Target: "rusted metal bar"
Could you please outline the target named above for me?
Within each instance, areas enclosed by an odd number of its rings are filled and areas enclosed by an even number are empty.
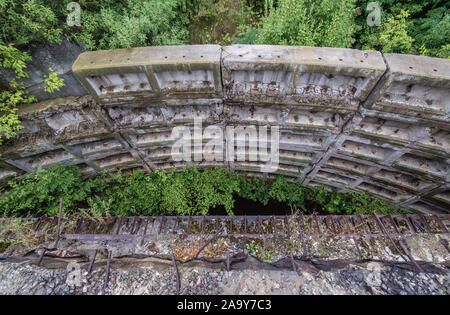
[[[406,261],[408,261],[401,252],[395,243],[392,238],[386,230],[383,224],[379,218],[378,217],[376,213],[374,212],[373,216],[378,224],[383,234],[384,233],[386,235],[396,250],[402,258]]]
[[[258,224],[258,233],[261,233],[261,219],[259,215],[257,220]]]
[[[348,235],[349,234],[353,233],[352,232],[351,223],[350,223],[348,218],[346,217],[348,216],[343,216],[344,223],[346,227]]]
[[[370,232],[370,227],[366,225],[366,223],[362,216],[361,215],[357,215],[357,216],[360,221],[361,225],[363,229],[366,233],[370,233],[371,231]]]
[[[397,234],[399,234],[400,233],[398,228],[392,216],[393,215],[388,214],[387,216]]]
[[[408,217],[417,219],[417,214],[394,214],[390,215],[395,219],[398,219]],[[179,219],[186,220],[190,217],[193,219],[202,219],[203,215],[196,216],[188,215],[186,216],[166,216],[166,219],[175,217]],[[350,218],[355,218],[364,223],[364,218],[368,218],[373,219],[370,215],[341,215]],[[436,216],[442,220],[450,220],[450,214],[435,214],[431,215],[423,215],[428,218],[434,216]],[[284,219],[285,215],[258,215],[262,219],[270,219],[273,217],[276,219]],[[231,216],[227,215],[207,215],[207,219],[227,219]],[[39,219],[49,219],[44,217],[36,218],[23,218],[24,221],[29,220],[38,222]],[[142,219],[150,218],[152,219],[159,218],[162,216],[138,216]],[[256,219],[259,217],[256,215],[252,216],[246,215],[248,220]],[[317,215],[316,213],[316,217],[321,219],[321,220],[325,218],[330,215]],[[132,220],[135,216],[125,216],[121,218]],[[113,218],[111,217],[103,217],[99,218],[105,220]],[[3,220],[14,220],[17,218],[3,218]],[[313,218],[314,215],[306,215],[310,218]],[[335,219],[336,215],[333,215],[334,219]],[[233,217],[237,218],[240,216],[235,216]],[[121,217],[114,217],[116,219]]]
[[[275,235],[276,231],[275,224],[275,220],[274,216],[271,217],[272,227],[272,233],[274,233]]]
[[[222,231],[221,229],[220,231],[219,231],[208,240],[198,251],[194,257],[196,259],[199,255],[208,245],[209,244],[215,239],[217,238]]]
[[[299,222],[299,229],[301,241],[303,249],[303,255],[308,256],[307,250],[304,239],[303,232],[303,216],[301,216],[301,218],[302,222]],[[299,219],[300,221],[300,218]]]
[[[426,219],[422,214],[418,214],[418,215],[420,219],[424,225],[425,229],[428,233],[431,233],[431,228],[428,223]]]
[[[60,204],[58,218],[57,228],[57,232],[55,244],[55,248],[57,248],[59,243],[60,237],[60,229],[61,225],[62,211],[63,201],[63,197],[61,197],[60,200]]]
[[[94,264],[96,257],[97,253],[97,249],[96,249],[93,254],[90,260],[89,265],[87,270],[88,274],[90,274],[92,270],[92,268]]]
[[[202,220],[201,227],[201,233],[204,234],[205,225],[205,221],[206,219],[204,215]]]
[[[247,219],[245,215],[243,221],[244,219],[244,233],[247,233]]]
[[[162,229],[165,222],[165,216],[163,215],[160,220],[160,224],[158,234],[161,234]]]
[[[337,230],[336,230],[333,218],[333,216],[329,215],[327,217],[330,222],[331,220],[331,228],[333,233],[336,234],[337,234]]]
[[[137,217],[135,215],[133,218],[131,229],[131,234],[134,234],[133,231],[134,233],[134,229],[137,221]]]
[[[320,235],[321,234],[322,234],[317,218],[317,217],[314,213],[313,217],[316,224],[316,227]]]
[[[84,219],[81,217],[80,217],[77,222],[77,225],[75,230],[75,234],[78,234],[78,232],[80,229],[82,225]]]
[[[284,219],[285,225],[287,230],[287,234],[289,235],[291,234],[290,231],[289,221],[288,216],[285,216]]]
[[[350,234],[352,233],[352,231],[349,220],[346,215],[345,217],[344,215],[344,223],[346,227],[347,233]],[[353,236],[352,238],[356,248],[360,257],[360,259],[364,259],[361,251],[358,244],[357,239]]]
[[[447,240],[439,237],[439,240],[441,244],[442,244],[449,254],[450,254],[450,249],[449,244]]]
[[[180,287],[181,287],[179,275],[178,269],[176,263],[175,257],[173,253],[173,251],[171,255],[172,263],[174,270],[176,278],[176,294],[179,295],[180,293]]]
[[[119,234],[120,229],[122,224],[123,218],[124,217],[120,217],[118,221],[118,224],[115,234]]]
[[[297,272],[297,270],[294,258],[292,253],[290,253],[290,258],[292,266],[294,272]]]
[[[61,238],[69,240],[92,241],[111,241],[124,240],[122,241],[132,240],[140,237],[144,239],[146,235],[138,236],[139,235],[123,234],[116,235],[114,234],[61,234]],[[286,233],[280,233],[274,234],[270,233],[264,234],[243,234],[235,233],[227,235],[224,232],[224,236],[231,236],[235,238],[263,239],[269,238],[280,237],[285,238],[290,236]],[[372,233],[373,234],[339,234],[339,237],[346,238],[382,238],[386,235],[377,233],[376,234]],[[304,237],[310,239],[314,239],[324,237],[330,237],[336,235],[332,233],[325,233],[319,234],[305,234]],[[404,237],[404,234],[389,234],[390,236],[395,238]],[[208,236],[213,234],[204,234],[204,236]]]
[[[189,218],[188,223],[187,234],[190,234],[191,230],[192,221],[192,217],[190,215]]]
[[[408,226],[411,232],[413,233],[417,233],[417,231],[413,224],[410,220],[408,216],[405,214],[403,214],[402,217]]]
[[[34,229],[36,232],[38,231],[41,224],[42,224],[43,218],[44,217],[40,217],[38,220]]]
[[[46,248],[43,248],[39,256],[37,263],[38,266],[40,266],[40,265],[43,260],[43,258],[46,252]]]
[[[403,240],[399,239],[399,243],[402,248],[410,260],[416,267],[421,272],[426,272],[423,269],[412,256],[407,249],[406,245],[403,244]]]
[[[108,255],[106,269],[105,280],[103,288],[103,296],[106,292],[106,288],[108,287],[109,278],[110,268],[111,259],[112,255],[112,251],[110,250],[108,250]]]
[[[178,224],[178,220],[179,219],[175,218],[172,230],[173,235],[174,234],[176,234],[176,228]]]
[[[437,215],[433,214],[432,216],[439,226],[444,233],[448,233],[448,229],[447,228],[439,218]]]
[[[146,220],[146,224],[143,232],[142,237],[140,244],[140,246],[143,246],[145,238],[145,234],[146,235],[149,223],[149,220],[151,219],[147,218]]]

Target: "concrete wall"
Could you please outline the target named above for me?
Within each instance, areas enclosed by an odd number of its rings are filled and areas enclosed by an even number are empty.
[[[4,181],[14,174],[22,174],[32,171],[39,165],[46,167],[56,163],[79,164],[86,176],[106,170],[141,168],[147,171],[189,165],[201,168],[218,166],[236,170],[246,175],[270,177],[280,174],[309,186],[322,184],[342,190],[352,189],[365,192],[403,208],[423,212],[450,212],[450,152],[450,60],[407,55],[383,54],[378,52],[331,48],[237,45],[226,47],[207,45],[197,46],[151,47],[82,53],[73,65],[73,72],[91,95],[52,100],[22,107],[21,112],[24,128],[16,137],[1,147],[0,178]],[[266,126],[280,126],[280,166],[274,174],[261,173],[261,162],[176,162],[171,159],[172,130],[173,126],[192,126],[195,117],[203,119],[203,125]]]

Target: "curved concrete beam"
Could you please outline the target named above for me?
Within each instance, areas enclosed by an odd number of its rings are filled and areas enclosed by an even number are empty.
[[[5,180],[12,175],[33,171],[39,165],[46,167],[56,163],[79,164],[86,175],[96,174],[104,170],[142,168],[147,171],[189,165],[201,168],[218,166],[239,171],[246,175],[272,177],[280,174],[309,186],[322,184],[344,191],[348,189],[364,192],[403,208],[423,212],[449,212],[450,204],[450,60],[426,57],[334,48],[236,45],[232,46],[200,45],[134,48],[82,53],[73,65],[73,72],[92,96],[64,98],[23,106],[20,111],[24,127],[16,137],[1,147],[0,178]],[[226,126],[240,126],[250,134],[246,143],[252,141],[257,126],[279,127],[279,168],[273,172],[264,171],[265,162],[232,160],[218,161],[173,161],[170,148],[175,141],[172,131],[175,126],[193,127],[194,119],[201,119],[204,126],[217,126],[227,136]],[[213,136],[207,133],[201,142],[193,142],[191,150],[194,157]],[[229,152],[239,143],[223,141],[223,151]]]

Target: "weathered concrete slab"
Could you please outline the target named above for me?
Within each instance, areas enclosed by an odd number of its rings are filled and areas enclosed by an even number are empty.
[[[444,121],[448,123],[450,111],[450,60],[420,56],[393,54],[384,54],[388,70],[378,86],[374,91],[370,98],[364,103],[365,107],[382,111],[414,117],[440,121]]]
[[[39,165],[47,167],[55,163],[78,164],[86,176],[119,169],[168,170],[193,166],[203,169],[218,166],[250,176],[258,176],[270,179],[281,174],[291,181],[310,186],[324,185],[343,191],[350,189],[366,192],[399,207],[421,212],[449,212],[450,154],[450,123],[449,119],[450,61],[444,59],[334,48],[235,45],[227,47],[201,45],[193,46],[148,47],[82,53],[73,66],[73,72],[93,96],[63,98],[22,107],[20,113],[24,128],[0,148],[0,181],[32,171]],[[202,122],[202,127],[215,126],[222,130],[224,138],[221,150],[226,158],[227,126],[246,129],[248,138],[232,142],[236,159],[232,161],[221,160],[184,162],[171,155],[171,149],[177,138],[171,133],[174,127],[192,128],[196,120]],[[262,171],[265,162],[248,160],[249,150],[239,151],[239,145],[248,146],[261,126],[269,129],[265,142],[270,148],[270,127],[279,127],[279,168],[269,173]],[[191,158],[197,156],[212,137],[206,133],[201,142],[191,144]]]
[[[307,108],[313,108],[325,111],[351,111],[356,109],[361,101],[365,99],[386,69],[382,56],[379,52],[329,48],[255,45],[234,45],[223,48],[222,73],[225,97],[228,101],[252,104],[293,104]]]
[[[89,52],[81,54],[73,65],[73,72],[81,82],[99,102],[106,105],[113,104],[126,104],[130,102],[151,104],[163,100],[177,104],[182,99],[187,101],[181,104],[199,101],[205,103],[210,99],[221,100],[222,90],[220,73],[221,47],[216,45],[199,45],[197,46],[171,46],[149,47]]]

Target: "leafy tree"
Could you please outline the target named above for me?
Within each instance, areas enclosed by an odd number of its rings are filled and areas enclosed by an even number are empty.
[[[450,2],[441,0],[378,0],[381,10],[381,19],[382,25],[379,27],[367,25],[366,19],[368,12],[366,12],[367,4],[373,0],[357,0],[356,6],[361,14],[356,17],[356,23],[358,26],[357,35],[357,39],[363,49],[370,49],[388,52],[400,51],[409,53],[446,58],[450,58],[450,53],[448,45],[448,38],[450,38],[450,17],[448,13],[450,9]],[[393,31],[389,31],[392,26],[400,32],[396,36]],[[393,39],[396,44],[391,44],[389,39]],[[408,12],[407,18],[402,11]],[[384,33],[383,43],[381,40],[382,33]],[[409,44],[411,44],[411,48],[408,51]]]
[[[9,139],[18,131],[22,128],[18,114],[18,107],[21,105],[36,102],[35,96],[28,95],[23,84],[20,80],[29,77],[25,70],[26,63],[32,59],[28,54],[19,50],[11,44],[5,45],[0,42],[0,66],[6,69],[11,69],[16,76],[9,82],[9,86],[5,89],[0,90],[0,146],[4,138]],[[50,93],[58,89],[64,85],[63,79],[59,78],[57,73],[50,68],[50,75],[44,76],[45,80],[44,90]]]
[[[268,15],[261,20],[262,27],[259,31],[259,36],[255,43],[264,44],[291,45],[338,47],[351,47],[354,41],[354,34],[355,30],[354,17],[355,11],[354,0],[278,0],[278,7],[272,9]]]
[[[62,30],[59,26],[59,21],[54,11],[43,0],[24,0],[20,1],[14,0],[0,0],[0,23],[2,30],[0,33],[0,42],[21,46],[33,42],[42,42],[46,40],[59,43]]]
[[[285,202],[293,207],[301,208],[302,210],[306,210],[305,205],[305,187],[297,183],[291,183],[287,181],[284,177],[280,176],[275,181],[271,186],[269,193],[270,198],[279,202]]]
[[[266,205],[268,204],[270,198],[269,193],[269,185],[267,181],[261,178],[255,177],[251,177],[249,178],[241,176],[239,178],[240,185],[237,194],[239,197],[261,203],[261,204]]]
[[[379,213],[399,213],[398,209],[391,208],[386,202],[368,197],[366,194],[353,192],[343,193],[328,190],[321,186],[312,188],[305,187],[298,183],[291,183],[281,176],[272,182],[257,178],[246,178],[236,173],[217,168],[200,171],[191,167],[180,172],[171,171],[167,173],[159,171],[148,174],[138,171],[127,173],[118,172],[109,176],[102,175],[98,177],[87,179],[82,177],[77,166],[53,166],[47,170],[41,169],[34,173],[10,182],[0,193],[4,196],[0,201],[0,215],[29,216],[43,215],[52,216],[57,215],[59,198],[64,197],[64,214],[79,214],[97,217],[109,215],[118,216],[141,215],[207,215],[211,209],[222,205],[229,215],[233,215],[234,202],[235,196],[261,203],[265,205],[271,200],[287,204],[294,208],[307,212],[318,211],[322,213],[343,214],[369,214],[376,210]],[[320,207],[310,207],[316,205]]]
[[[59,198],[64,197],[63,206],[66,214],[76,211],[79,204],[93,194],[104,189],[104,183],[96,179],[83,179],[80,174],[78,166],[64,166],[58,165],[47,170],[40,168],[34,173],[26,177],[16,181],[10,181],[7,193],[3,192],[4,197],[0,199],[0,208],[3,215],[24,216],[48,215],[53,216],[57,215],[59,211]]]
[[[383,29],[380,36],[380,43],[382,47],[382,53],[410,53],[411,51],[413,39],[407,34],[406,27],[406,20],[409,15],[407,11],[402,11],[395,17],[389,17],[387,21],[383,25]]]
[[[9,139],[18,131],[22,128],[20,124],[19,118],[17,113],[18,109],[18,105],[34,102],[36,99],[32,96],[27,96],[24,89],[24,85],[18,81],[28,76],[24,69],[27,61],[31,60],[31,57],[27,54],[20,51],[11,44],[7,45],[3,45],[0,41],[0,66],[4,68],[13,70],[15,74],[15,78],[10,81],[8,88],[0,91],[0,146],[4,138]]]

